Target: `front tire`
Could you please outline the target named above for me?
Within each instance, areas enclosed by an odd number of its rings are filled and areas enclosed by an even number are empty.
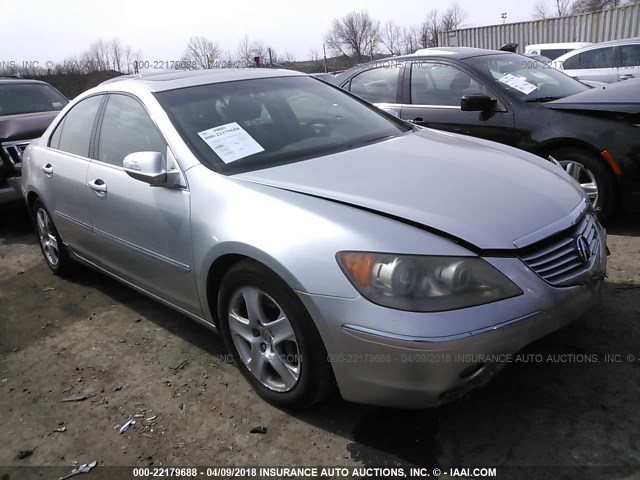
[[[558,161],[568,174],[572,176],[580,185],[591,202],[599,217],[602,220],[611,216],[614,212],[616,207],[617,201],[615,184],[613,176],[609,170],[608,166],[599,160],[590,153],[575,149],[568,148],[555,151],[551,155]]]
[[[66,249],[51,217],[44,205],[40,200],[36,200],[32,207],[33,216],[40,247],[46,262],[50,269],[56,274],[62,276],[66,276],[72,273],[75,269],[76,264],[70,257]]]
[[[334,389],[334,378],[321,337],[305,307],[290,287],[270,270],[258,263],[248,260],[235,264],[224,277],[218,298],[218,317],[224,341],[238,368],[259,395],[270,403],[279,407],[291,409],[307,408],[329,395]]]

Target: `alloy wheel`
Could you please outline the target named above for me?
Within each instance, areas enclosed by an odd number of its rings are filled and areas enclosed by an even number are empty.
[[[36,213],[36,222],[39,240],[46,259],[54,267],[58,265],[60,257],[60,252],[57,239],[54,231],[52,222],[47,212],[43,208],[39,208]]]
[[[251,286],[243,286],[235,291],[231,297],[228,310],[228,324],[231,337],[240,359],[251,373],[262,385],[276,392],[287,392],[294,388],[299,380],[301,359],[296,336],[290,321],[283,310],[274,299],[261,289]]]
[[[590,170],[580,163],[572,160],[560,160],[559,162],[568,174],[578,182],[595,209],[599,206],[599,190],[597,182],[594,175]]]

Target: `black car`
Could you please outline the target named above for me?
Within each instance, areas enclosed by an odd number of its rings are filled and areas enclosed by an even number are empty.
[[[0,78],[0,205],[7,204],[22,198],[16,187],[19,179],[23,152],[31,140],[40,136],[59,112],[68,102],[67,98],[46,82],[16,78]]]
[[[630,81],[602,88],[592,88],[535,59],[509,52],[460,47],[456,48],[421,49],[418,54],[395,57],[354,67],[335,78],[339,86],[399,117],[419,125],[478,137],[510,145],[547,158],[552,155],[579,182],[603,218],[620,206],[628,210],[640,210],[640,82]]]

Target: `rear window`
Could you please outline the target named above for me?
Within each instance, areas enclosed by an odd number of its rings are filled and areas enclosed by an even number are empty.
[[[307,76],[296,76],[236,81],[203,85],[156,93],[156,97],[183,138],[202,163],[218,171],[231,173],[263,168],[345,150],[412,131],[412,127],[322,81]]]
[[[0,116],[28,113],[55,111],[61,110],[69,101],[56,90],[50,86],[45,84],[31,83],[8,83],[6,84],[0,84]]]

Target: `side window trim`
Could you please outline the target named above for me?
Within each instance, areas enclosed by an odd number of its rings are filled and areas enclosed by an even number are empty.
[[[99,107],[93,127],[89,147],[89,157],[93,162],[97,157],[97,146],[99,134],[107,102],[109,97],[109,93],[107,93],[102,96],[104,97]]]

